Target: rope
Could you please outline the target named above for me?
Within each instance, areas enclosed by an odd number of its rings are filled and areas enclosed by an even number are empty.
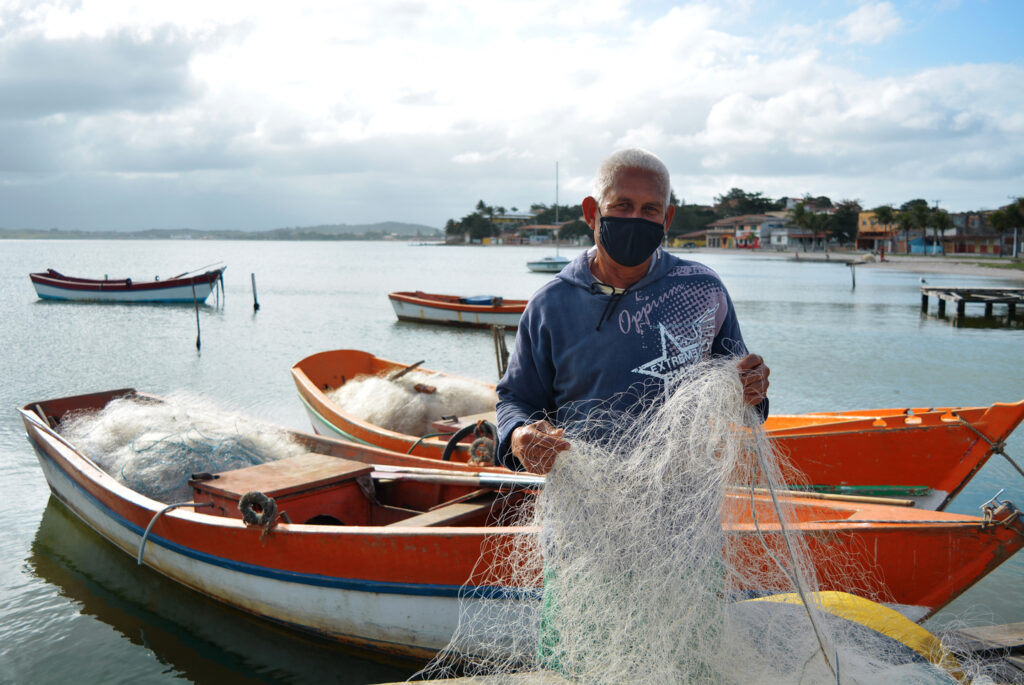
[[[434,432],[436,433],[429,433],[418,438],[407,451],[407,454],[411,454],[414,449],[424,440],[429,438],[436,437],[443,435],[448,435],[449,433]]]
[[[1001,440],[995,443],[969,422],[964,419],[958,414],[954,414],[960,422],[969,428],[991,446],[991,453],[999,454],[1006,458],[1022,477],[1024,477],[1024,470],[1008,455],[1004,452],[1005,441]]]
[[[165,507],[155,514],[148,525],[140,541],[139,549],[137,557],[137,565],[142,566],[144,550],[149,535],[157,520],[164,514],[174,509],[189,506],[197,508],[215,506],[213,501],[199,503],[192,501],[172,504]]]

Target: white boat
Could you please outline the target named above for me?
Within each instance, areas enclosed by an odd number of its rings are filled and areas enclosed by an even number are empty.
[[[559,273],[570,261],[567,257],[557,255],[545,257],[540,260],[527,262],[527,266],[530,271],[545,273]]]
[[[546,273],[558,273],[571,261],[567,258],[558,254],[558,238],[556,233],[555,241],[556,255],[545,257],[539,260],[526,262],[528,269],[533,272]],[[555,224],[558,224],[558,165],[556,161],[555,207]]]
[[[66,276],[52,269],[43,272],[31,273],[30,278],[40,299],[71,301],[106,302],[167,303],[203,303],[217,285],[222,282],[224,266],[195,276],[189,276],[187,272],[165,280],[134,281],[130,278],[110,279],[90,279]]]
[[[495,325],[507,328],[516,328],[527,303],[527,300],[507,300],[499,296],[464,296],[416,292],[392,292],[387,295],[398,319],[404,321],[471,327],[489,327]]]

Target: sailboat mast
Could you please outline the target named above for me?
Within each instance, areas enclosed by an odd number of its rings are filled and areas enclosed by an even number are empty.
[[[559,162],[556,161],[555,190],[555,221],[556,227],[555,231],[556,241],[556,256],[558,253],[558,247],[559,243],[558,234],[558,190]]]

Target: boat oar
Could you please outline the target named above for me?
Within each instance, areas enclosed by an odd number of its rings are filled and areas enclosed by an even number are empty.
[[[518,488],[539,489],[543,487],[546,480],[543,476],[529,474],[476,472],[460,472],[447,470],[410,467],[398,467],[383,465],[375,465],[371,477],[377,480],[406,480],[427,483],[459,485],[487,488]]]
[[[856,503],[879,504],[893,506],[910,507],[914,506],[914,500],[906,499],[860,495],[852,495],[793,490],[785,489],[776,492],[780,495],[790,497],[797,497],[807,499],[815,499]],[[730,486],[729,490],[740,493],[751,492],[759,495],[770,494],[770,490],[766,488],[737,486]]]
[[[371,477],[378,480],[406,480],[429,483],[472,486],[490,488],[519,488],[542,489],[547,481],[545,477],[532,474],[519,473],[462,472],[439,469],[375,465]],[[914,500],[891,498],[785,490],[777,492],[780,496],[858,503],[881,504],[895,506],[909,507],[914,505]],[[752,492],[759,495],[770,494],[768,488],[748,488],[740,486],[730,486],[730,490],[737,493]]]

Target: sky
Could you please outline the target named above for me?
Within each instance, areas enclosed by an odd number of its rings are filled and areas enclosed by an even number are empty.
[[[1024,192],[1024,3],[1020,0],[721,0],[714,2],[629,2],[622,0],[295,0],[55,1],[0,0],[0,228],[266,230],[280,227],[401,221],[437,227],[472,212],[479,200],[511,210],[546,203],[578,204],[590,191],[594,170],[616,148],[643,146],[666,161],[677,198],[707,205],[734,187],[773,198],[823,195],[872,207],[923,198],[950,211],[996,208]]]

